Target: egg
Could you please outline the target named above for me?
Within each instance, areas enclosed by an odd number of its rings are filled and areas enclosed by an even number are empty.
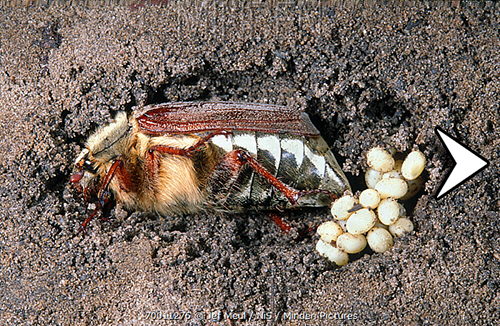
[[[359,196],[359,203],[363,206],[369,208],[375,209],[378,205],[380,201],[380,195],[377,190],[371,189],[367,189],[363,191],[362,191]]]
[[[391,234],[386,229],[382,228],[374,227],[376,228],[371,229],[366,236],[366,239],[369,246],[373,251],[379,253],[383,253],[393,246],[393,238]]]
[[[358,234],[344,233],[337,238],[337,247],[341,249],[350,254],[360,253],[367,245],[367,240],[363,234]]]
[[[324,223],[323,223],[319,226],[318,227],[316,232],[324,242],[329,243],[337,241],[337,237],[343,233],[343,230],[341,226],[333,221],[329,221]]]
[[[354,205],[358,203],[358,201],[355,197],[350,195],[346,195],[336,200],[333,204],[331,209],[331,213],[334,218],[334,219],[341,220],[347,220],[352,213],[348,212]]]
[[[419,151],[412,151],[406,158],[403,163],[401,168],[401,172],[404,178],[408,180],[413,180],[420,176],[424,169],[426,160],[424,154]]]
[[[369,167],[365,174],[365,182],[368,188],[373,189],[374,189],[376,184],[381,180],[384,174],[384,172],[377,171]]]
[[[369,167],[377,171],[384,172],[388,172],[394,169],[395,162],[393,158],[390,153],[380,147],[374,147],[367,152],[367,163]]]
[[[380,222],[386,225],[390,225],[396,222],[400,215],[400,205],[394,198],[390,197],[389,198],[383,199],[380,203],[377,209],[378,218]]]
[[[372,228],[376,222],[376,216],[373,211],[366,208],[364,208],[355,212],[351,215],[347,221],[346,227],[348,232],[352,234],[361,234],[366,232]]]
[[[388,197],[392,197],[396,199],[403,197],[408,191],[408,186],[405,180],[400,179],[396,178],[386,178],[388,179],[383,179],[378,182],[375,186],[375,190],[377,190],[380,194],[381,200]]]
[[[319,240],[316,245],[316,249],[320,255],[326,258],[332,262],[340,266],[346,265],[349,260],[348,254],[343,250],[330,244],[323,241],[324,240]]]
[[[408,218],[404,217],[400,217],[395,223],[389,226],[389,230],[391,234],[397,237],[401,236],[414,230],[414,226],[412,222]]]

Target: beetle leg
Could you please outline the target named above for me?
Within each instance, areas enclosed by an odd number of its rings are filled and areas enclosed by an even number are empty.
[[[208,142],[212,138],[217,135],[224,135],[227,137],[232,132],[223,130],[218,130],[220,131],[215,131],[210,133],[206,136],[190,147],[184,148],[173,147],[164,145],[158,145],[152,146],[149,150],[150,154],[151,152],[156,151],[163,153],[188,157],[191,157],[198,148]]]
[[[87,217],[80,227],[79,232],[83,232],[86,233],[86,227],[91,220],[100,212],[104,212],[100,219],[106,220],[107,218],[106,214],[104,214],[108,207],[109,200],[107,196],[107,189],[111,181],[115,175],[118,175],[123,182],[126,187],[129,183],[128,175],[124,169],[124,162],[120,160],[115,160],[106,175],[99,189],[97,197],[98,199],[97,206],[91,215]]]
[[[318,189],[306,190],[297,190],[287,185],[281,181],[273,175],[254,158],[249,154],[242,150],[236,150],[232,152],[234,152],[238,160],[243,164],[248,163],[251,168],[257,173],[263,177],[271,184],[277,189],[285,195],[292,205],[295,205],[300,198],[304,196],[316,193],[322,193],[327,195],[331,197],[332,201],[338,197],[330,191]]]
[[[312,224],[312,225],[304,229],[299,231],[299,236],[294,240],[298,241],[301,241],[312,234],[314,234],[316,231],[318,227],[318,224]]]
[[[278,215],[274,213],[270,212],[268,214],[272,221],[282,230],[287,234],[289,234],[292,227]],[[298,229],[298,234],[296,238],[294,240],[298,242],[300,242],[301,241],[315,232],[318,226],[317,224],[314,224],[306,228],[299,230]]]
[[[101,210],[101,205],[102,204],[98,203],[96,208],[95,209],[85,220],[80,227],[78,232],[82,232],[86,234],[87,233],[87,229],[86,228],[89,222],[94,219],[94,218]]]
[[[192,156],[192,152],[196,151],[197,148],[203,145],[216,135],[223,135],[227,138],[232,132],[224,130],[219,130],[210,133],[202,139],[192,146],[188,148],[185,150],[187,155],[185,156]]]
[[[98,198],[102,205],[103,198],[105,193],[105,192],[114,176],[117,171],[118,170],[122,170],[124,166],[124,165],[123,161],[119,160],[115,160],[112,165],[110,169],[107,173],[102,183],[98,193]]]
[[[96,207],[92,213],[85,220],[80,227],[78,232],[88,233],[87,232],[86,228],[88,224],[88,223],[94,219],[97,214],[101,214],[101,220],[104,221],[108,222],[110,221],[109,216],[110,212],[113,207],[115,202],[111,200],[110,199],[109,197],[105,196],[102,200],[97,202]]]
[[[269,213],[271,220],[287,234],[290,232],[291,228],[291,226],[286,222],[278,215],[274,213]]]

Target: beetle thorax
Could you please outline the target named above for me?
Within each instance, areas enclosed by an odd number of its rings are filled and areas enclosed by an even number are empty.
[[[98,161],[110,161],[118,157],[123,153],[123,149],[127,144],[131,128],[129,124],[127,116],[125,112],[120,112],[116,117],[115,121],[109,125],[96,131],[92,136],[90,136],[87,142],[87,147],[94,159]]]

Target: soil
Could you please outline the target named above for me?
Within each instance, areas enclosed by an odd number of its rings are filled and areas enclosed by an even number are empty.
[[[0,324],[7,325],[468,325],[494,325],[500,323],[500,241],[498,164],[500,83],[500,4],[487,2],[388,2],[234,3],[142,1],[132,6],[62,6],[54,2],[45,6],[3,7],[0,22]],[[69,183],[73,161],[94,129],[109,122],[118,111],[153,103],[202,100],[271,103],[306,109],[331,146],[356,191],[363,189],[362,174],[366,167],[365,152],[374,145],[393,146],[403,154],[417,147],[427,156],[425,188],[414,201],[405,204],[416,230],[395,240],[395,246],[384,254],[364,253],[345,266],[337,268],[315,252],[316,235],[298,242],[281,231],[264,213],[220,214],[207,213],[185,216],[163,216],[113,209],[110,222],[92,220],[86,234],[78,231],[82,222],[93,210]],[[434,194],[453,162],[434,132],[438,125],[491,161],[488,168],[438,201]],[[327,209],[285,212],[283,217],[298,228],[330,219]]]

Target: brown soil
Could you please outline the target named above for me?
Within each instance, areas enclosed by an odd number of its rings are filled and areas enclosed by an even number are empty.
[[[4,325],[312,325],[492,325],[500,323],[500,235],[498,150],[500,87],[500,5],[489,3],[452,3],[345,4],[249,5],[204,3],[105,7],[41,7],[3,8],[0,23],[0,197],[0,323]],[[316,236],[297,243],[259,213],[161,217],[115,209],[112,222],[92,221],[86,235],[76,231],[90,211],[68,183],[74,159],[89,134],[119,111],[143,104],[177,101],[222,100],[279,104],[304,108],[312,117],[339,158],[355,189],[362,189],[360,173],[367,167],[363,155],[372,145],[393,145],[402,153],[416,146],[428,156],[426,189],[416,201],[406,204],[417,230],[396,240],[394,248],[383,254],[365,254],[341,269],[328,264],[314,251]],[[492,162],[487,169],[438,202],[433,195],[452,162],[433,131],[439,125]],[[330,219],[327,210],[288,212],[286,218],[299,226]]]

